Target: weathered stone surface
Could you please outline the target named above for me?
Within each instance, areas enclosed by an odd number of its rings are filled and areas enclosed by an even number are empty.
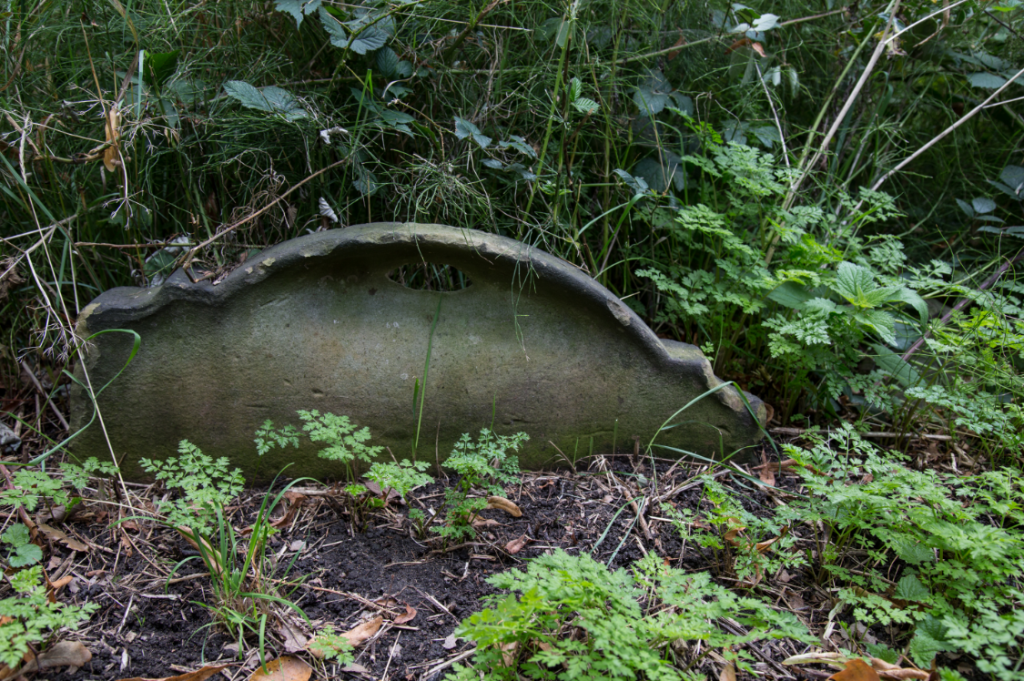
[[[530,440],[519,458],[524,469],[558,465],[560,460],[596,452],[631,451],[638,436],[643,447],[672,413],[719,383],[705,357],[693,346],[661,340],[617,297],[564,261],[522,243],[472,230],[435,225],[380,223],[320,233],[285,242],[258,255],[215,286],[208,282],[193,284],[180,272],[155,289],[119,288],[105,292],[84,310],[77,324],[82,337],[107,329],[133,329],[143,338],[138,356],[98,399],[103,420],[127,476],[138,477],[138,458],[170,456],[185,437],[213,456],[227,456],[250,475],[272,475],[290,461],[289,475],[337,476],[341,471],[317,457],[315,444],[256,457],[252,433],[265,419],[298,425],[297,408],[344,414],[371,428],[376,444],[388,445],[397,458],[409,456],[417,424],[413,385],[421,379],[436,313],[418,458],[444,459],[461,433],[492,426],[498,433],[529,432]],[[659,435],[658,442],[707,455],[727,454],[759,440],[758,426],[732,385],[698,402],[676,420],[686,422]],[[408,289],[386,278],[395,267],[423,261],[451,265],[467,274],[472,284],[465,290],[441,293]],[[104,385],[121,369],[133,345],[129,334],[107,333],[92,339],[83,359],[92,386]],[[72,446],[77,456],[107,455],[103,432],[94,424]],[[80,388],[73,392],[73,421],[77,427],[86,424],[93,408]],[[761,421],[766,409],[757,398],[746,396]]]

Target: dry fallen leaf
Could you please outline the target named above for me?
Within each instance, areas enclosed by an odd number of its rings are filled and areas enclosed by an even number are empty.
[[[514,555],[523,549],[529,541],[529,539],[524,533],[520,538],[509,541],[505,546],[505,550],[511,555]]]
[[[493,527],[500,526],[500,523],[498,521],[491,519],[477,518],[472,521],[472,527],[475,529],[480,529],[486,527]]]
[[[765,455],[762,466],[760,466],[759,477],[760,481],[769,486],[774,487],[776,483],[774,467],[770,465],[770,461],[767,461],[767,456]]]
[[[281,635],[286,653],[294,653],[304,651],[308,643],[307,637],[298,629],[284,620],[280,620],[275,630]]]
[[[488,504],[488,508],[500,509],[505,511],[514,517],[522,517],[522,512],[516,504],[502,497],[496,496],[491,496],[487,498]]]
[[[381,627],[383,620],[382,615],[361,624],[349,631],[341,634],[344,637],[354,646],[360,645],[376,634]]]
[[[828,678],[832,681],[879,681],[878,673],[869,665],[861,659],[852,659],[847,662],[845,668]]]
[[[454,634],[449,634],[442,643],[442,647],[447,650],[450,650],[456,647],[457,643],[456,638]]]
[[[507,643],[497,645],[502,652],[502,658],[503,662],[506,667],[511,667],[514,663],[516,659],[516,654],[518,643],[514,641]]]
[[[312,669],[306,662],[291,656],[285,655],[266,663],[265,667],[258,667],[249,678],[249,681],[306,681],[312,676]]]
[[[418,611],[407,604],[405,604],[405,612],[394,619],[394,624],[404,624],[414,619]]]
[[[120,681],[204,681],[231,666],[229,665],[218,665],[214,666],[207,666],[198,670],[175,676],[168,677],[164,677],[160,679],[154,679],[138,677],[134,677],[129,679],[123,679]]]
[[[82,552],[88,552],[88,546],[77,540],[69,537],[62,531],[46,524],[40,524],[36,526],[44,535],[50,541],[62,543],[67,547],[75,551]]]
[[[736,671],[735,664],[731,661],[726,664],[719,676],[719,681],[736,681]]]

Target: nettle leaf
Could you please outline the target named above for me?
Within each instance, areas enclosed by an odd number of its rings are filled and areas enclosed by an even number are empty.
[[[975,212],[981,214],[992,212],[997,208],[996,203],[992,199],[985,197],[979,197],[972,200],[972,206]]]
[[[504,168],[504,164],[500,160],[494,159],[486,159],[482,162],[484,166],[497,170],[501,170]]]
[[[855,305],[863,306],[865,293],[877,288],[874,281],[874,276],[871,271],[863,267],[847,262],[843,262],[838,265],[837,277],[833,285],[835,291]]]
[[[783,283],[766,296],[771,300],[789,308],[796,309],[802,308],[804,304],[815,297],[808,288],[792,281],[788,281]]]
[[[298,103],[290,92],[275,86],[269,86],[262,88],[257,88],[243,81],[227,81],[224,86],[226,93],[247,108],[275,114],[283,115],[286,120],[293,121],[307,117],[307,113]]]
[[[620,169],[615,169],[613,172],[617,175],[634,191],[635,195],[640,195],[648,193],[650,190],[649,186],[645,180],[641,177],[635,177],[624,170]]]
[[[896,587],[893,593],[893,597],[903,600],[921,603],[927,603],[931,597],[931,593],[918,578],[915,574],[908,574],[901,578]]]
[[[297,26],[301,26],[304,17],[312,14],[318,10],[322,4],[322,0],[275,0],[275,10],[289,14],[295,18]]]
[[[349,42],[348,34],[341,22],[328,12],[325,7],[319,7],[319,14],[322,24],[329,36],[331,44],[336,47],[343,48],[347,47]]]
[[[767,31],[775,28],[780,27],[779,16],[769,13],[764,13],[754,23],[752,27],[754,31]]]
[[[491,144],[492,139],[482,133],[476,125],[460,117],[455,116],[455,133],[457,138],[461,140],[470,137],[482,148],[485,148]]]
[[[973,87],[988,89],[997,89],[1006,83],[1007,79],[1000,76],[984,72],[975,72],[967,75],[968,82]]]
[[[912,306],[918,314],[922,327],[927,326],[928,314],[928,307],[926,302],[917,292],[907,288],[901,288],[890,295],[887,302],[901,302]]]
[[[858,310],[854,315],[854,319],[859,323],[874,330],[882,339],[885,343],[890,344],[894,343],[896,339],[895,334],[895,319],[889,314],[880,310],[866,309],[868,310]]]

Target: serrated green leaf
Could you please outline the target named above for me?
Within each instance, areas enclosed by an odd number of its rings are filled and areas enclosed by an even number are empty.
[[[968,82],[973,87],[988,89],[997,89],[1007,82],[1006,78],[985,72],[975,72],[967,75]]]
[[[957,204],[966,215],[970,218],[974,218],[975,214],[974,210],[971,205],[964,201],[960,199],[955,199]]]
[[[755,20],[752,29],[755,31],[767,31],[776,28],[780,25],[779,16],[769,13],[765,13]]]
[[[814,297],[808,288],[794,282],[784,282],[772,291],[767,297],[775,302],[787,307],[794,309],[798,309]]]
[[[288,120],[298,120],[307,116],[305,111],[288,91],[275,86],[269,86],[262,88],[257,88],[243,81],[227,81],[224,86],[226,93],[247,108],[282,115]]]
[[[389,47],[383,47],[377,52],[376,57],[377,68],[384,77],[389,78],[397,74],[399,62],[399,56]]]
[[[921,603],[926,603],[931,599],[931,594],[915,574],[909,574],[902,577],[894,589],[893,596],[898,599],[903,600]]]
[[[9,527],[7,531],[2,536],[1,540],[5,543],[10,545],[15,548],[23,546],[30,542],[30,533],[27,527],[21,523],[15,523]]]
[[[472,135],[478,135],[482,133],[475,124],[460,117],[456,116],[454,119],[455,123],[455,134],[458,139],[464,139]]]
[[[512,135],[509,140],[504,140],[499,142],[498,145],[500,149],[512,148],[532,158],[537,158],[537,153],[526,141],[523,137],[516,135]]]
[[[889,314],[881,310],[867,309],[860,309],[854,315],[854,319],[859,323],[874,330],[882,339],[885,343],[890,344],[895,341],[895,319]]]
[[[574,77],[571,80],[567,89],[570,102],[575,102],[582,94],[582,84],[580,80]]]
[[[410,78],[413,74],[413,67],[411,63],[405,60],[400,60],[396,67],[395,75],[401,78]]]
[[[389,37],[388,34],[374,26],[368,26],[361,31],[357,36],[352,39],[350,46],[353,52],[360,55],[364,55],[368,52],[379,49],[385,45]]]
[[[997,208],[996,203],[992,199],[985,197],[979,197],[973,199],[971,203],[973,208],[976,213],[981,214],[992,212]]]
[[[585,97],[581,97],[574,101],[573,104],[574,108],[578,111],[585,114],[592,114],[599,110],[599,106],[597,102]]]
[[[41,561],[43,556],[41,548],[34,544],[26,544],[17,548],[15,552],[10,556],[8,561],[11,567],[18,568],[23,567],[37,563]]]
[[[874,361],[888,375],[895,379],[902,387],[907,388],[918,386],[922,381],[921,376],[912,365],[902,359],[900,355],[887,347],[877,344],[870,345],[875,352]]]
[[[859,307],[872,307],[866,300],[866,294],[876,289],[873,273],[866,268],[847,262],[841,262],[837,269],[837,276],[833,286],[834,290],[852,304]]]
[[[327,31],[331,44],[336,47],[343,48],[347,47],[349,42],[348,34],[342,23],[327,11],[325,7],[319,7],[319,14],[323,27]]]
[[[310,15],[319,9],[323,0],[275,0],[275,10],[290,14],[296,20],[297,26],[301,26],[304,17]]]

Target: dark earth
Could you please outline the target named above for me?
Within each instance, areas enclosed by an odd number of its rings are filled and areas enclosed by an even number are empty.
[[[308,495],[296,505],[292,519],[270,541],[277,556],[280,593],[301,608],[313,626],[293,612],[285,618],[307,639],[328,623],[341,633],[381,614],[385,622],[377,634],[356,649],[355,664],[343,670],[287,645],[281,628],[267,624],[266,659],[293,652],[314,666],[316,678],[434,679],[452,670],[448,661],[465,659],[473,644],[452,636],[459,621],[485,606],[486,597],[496,592],[485,580],[492,574],[523,565],[525,560],[559,548],[571,553],[584,551],[613,567],[625,567],[652,550],[671,565],[688,570],[711,570],[727,585],[729,574],[692,543],[684,548],[679,533],[666,516],[675,508],[708,508],[700,482],[692,479],[704,470],[690,463],[657,461],[655,474],[649,458],[598,456],[586,470],[522,474],[520,484],[506,487],[506,496],[523,510],[518,519],[499,509],[483,510],[475,542],[447,547],[436,534],[418,541],[400,499],[358,521],[328,487],[294,488]],[[88,544],[88,552],[72,552],[54,542],[47,572],[52,582],[69,573],[75,578],[60,596],[63,601],[99,603],[101,609],[79,630],[63,637],[83,642],[92,653],[92,661],[79,670],[60,670],[47,678],[75,680],[173,677],[212,664],[231,664],[221,672],[230,679],[247,679],[259,665],[255,636],[247,641],[242,653],[201,603],[211,603],[210,583],[195,550],[173,531],[145,520],[125,521],[114,528],[112,505],[87,500],[61,528]],[[753,650],[773,676],[824,678],[828,673],[780,666],[777,662],[804,649],[784,641]],[[718,468],[715,478],[734,489],[750,513],[770,513],[772,498],[747,480]],[[409,493],[412,507],[439,510],[445,486],[440,482]],[[234,511],[233,526],[239,530],[250,523],[266,491],[254,490]],[[150,500],[166,494],[155,487],[131,486],[135,507],[153,508]],[[802,602],[793,610],[809,624],[828,613],[828,602],[816,608]],[[796,488],[797,476],[780,476],[777,486]]]

